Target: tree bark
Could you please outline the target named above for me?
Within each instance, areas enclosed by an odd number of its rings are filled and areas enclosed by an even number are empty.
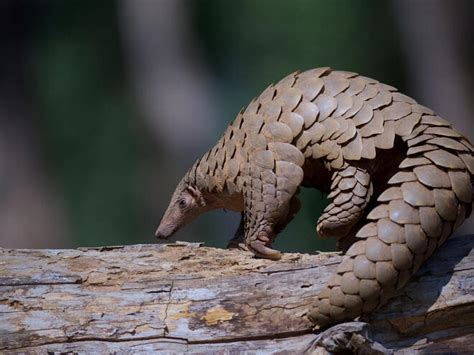
[[[76,352],[155,351],[203,353],[256,351],[301,353],[305,351],[324,353],[323,342],[316,342],[319,331],[314,331],[304,315],[313,298],[323,286],[342,258],[338,253],[295,254],[287,252],[280,261],[257,259],[246,252],[203,247],[198,243],[177,243],[173,244],[124,246],[70,250],[0,249],[0,352]],[[367,320],[369,332],[352,339],[352,345],[359,339],[376,342],[383,351],[442,351],[460,352],[472,350],[474,339],[474,235],[452,238],[428,261],[399,295]],[[333,328],[331,338],[354,326],[347,322],[349,328]]]

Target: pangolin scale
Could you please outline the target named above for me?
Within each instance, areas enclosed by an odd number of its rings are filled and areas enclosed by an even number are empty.
[[[243,245],[259,257],[278,259],[281,254],[270,246],[276,236],[296,214],[300,206],[297,196],[300,186],[317,188],[326,193],[331,201],[318,221],[316,229],[320,236],[337,238],[340,247],[346,250],[346,255],[327,285],[319,294],[307,315],[313,323],[324,326],[355,318],[376,309],[407,283],[411,276],[469,215],[472,208],[474,163],[473,148],[469,141],[448,122],[393,87],[354,73],[319,68],[290,74],[275,85],[271,85],[240,112],[214,147],[195,163],[179,183],[156,233],[158,237],[165,238],[200,214],[211,209],[224,208],[242,212],[241,223],[229,246]]]

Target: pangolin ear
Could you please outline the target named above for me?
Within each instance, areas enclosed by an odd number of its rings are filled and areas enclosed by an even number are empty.
[[[187,185],[186,190],[197,202],[200,199],[201,195],[200,191],[196,188],[192,186],[188,186]]]

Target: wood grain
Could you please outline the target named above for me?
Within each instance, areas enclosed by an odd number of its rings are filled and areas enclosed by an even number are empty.
[[[83,352],[144,351],[190,352],[199,353],[255,351],[270,353],[281,351],[302,353],[317,337],[305,315],[311,302],[335,270],[341,259],[338,253],[308,254],[285,253],[279,262],[254,258],[250,253],[204,247],[197,243],[178,243],[173,244],[124,246],[70,250],[26,250],[0,249],[0,352],[11,351],[15,352],[78,351]],[[407,287],[385,307],[374,313],[369,321],[372,337],[387,349],[433,351],[438,348],[457,352],[473,350],[474,336],[474,235],[451,238],[414,277]]]

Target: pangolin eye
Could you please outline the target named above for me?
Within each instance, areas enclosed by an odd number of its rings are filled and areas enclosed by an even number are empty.
[[[187,207],[187,203],[186,200],[182,199],[181,198],[178,202],[178,206],[182,209],[186,208]]]

